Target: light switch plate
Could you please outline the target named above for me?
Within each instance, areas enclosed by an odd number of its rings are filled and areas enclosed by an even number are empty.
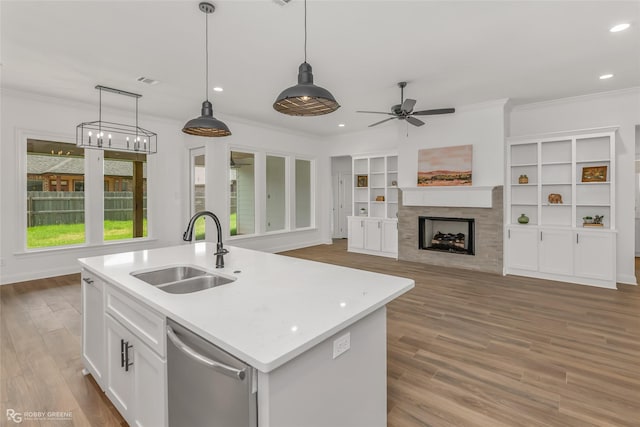
[[[334,340],[333,345],[333,360],[339,356],[350,349],[350,333],[348,333]]]

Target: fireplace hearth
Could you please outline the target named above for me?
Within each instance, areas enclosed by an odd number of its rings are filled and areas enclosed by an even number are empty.
[[[469,255],[474,255],[474,232],[475,220],[471,218],[428,217],[418,216],[419,224],[419,249]]]

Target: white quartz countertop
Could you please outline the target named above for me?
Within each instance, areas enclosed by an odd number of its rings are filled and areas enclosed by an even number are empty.
[[[138,251],[79,259],[81,265],[156,310],[261,371],[268,372],[278,367],[413,288],[414,280],[229,246],[225,247],[230,251],[224,258],[225,268],[215,270],[215,244],[202,242],[164,248]],[[195,266],[213,273],[238,279],[233,283],[188,294],[169,294],[132,276],[131,273],[176,265]]]

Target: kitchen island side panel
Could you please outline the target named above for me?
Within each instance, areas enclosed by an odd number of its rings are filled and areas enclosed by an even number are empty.
[[[262,427],[324,427],[328,426],[371,427],[386,427],[386,308],[382,307],[327,339],[301,355],[275,370],[268,373],[259,372],[258,383],[258,424]],[[333,359],[334,341],[348,333],[350,334],[350,349]]]

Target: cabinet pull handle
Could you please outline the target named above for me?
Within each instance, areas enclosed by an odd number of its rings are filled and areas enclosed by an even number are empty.
[[[576,233],[576,243],[579,244],[579,233]]]
[[[543,233],[541,230],[540,235],[540,241],[543,241]]]
[[[121,355],[121,367],[124,367],[125,363],[125,348],[124,339],[120,339],[121,343],[120,349]]]
[[[510,228],[508,231],[508,237],[510,240]]]
[[[361,220],[361,227],[364,227],[364,222],[365,221]]]
[[[83,281],[88,284],[93,284],[94,282],[91,278],[87,277],[85,277],[84,276]]]
[[[377,222],[378,226],[379,230],[381,228],[381,224],[378,220],[378,224]]]
[[[126,342],[125,343],[125,364],[124,362],[125,371],[129,372],[129,367],[133,365],[133,362],[130,362],[129,357],[129,350],[133,348],[133,345],[130,345],[128,341]]]

